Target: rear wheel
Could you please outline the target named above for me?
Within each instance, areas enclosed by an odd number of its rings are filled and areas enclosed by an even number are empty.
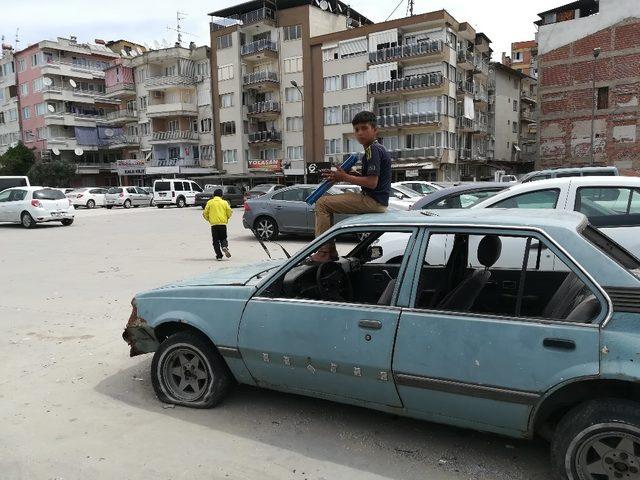
[[[114,207],[111,205],[107,205],[106,207],[107,209],[111,209]]]
[[[125,209],[129,209],[131,206],[131,202],[128,198],[127,201],[126,199],[123,205]]]
[[[640,479],[640,403],[621,399],[596,399],[578,406],[564,416],[555,430],[551,448],[551,460],[557,480],[591,480]]]
[[[161,209],[164,208],[164,205],[157,205],[157,208]]]
[[[27,212],[23,212],[21,216],[21,222],[22,226],[28,229],[34,227],[36,223],[33,219],[33,217]]]
[[[254,228],[254,233],[259,239],[264,240],[275,240],[278,236],[278,228],[277,224],[273,218],[267,217],[260,217],[255,221]]]
[[[189,332],[178,332],[164,340],[154,355],[151,367],[151,376],[154,389],[159,399],[166,403],[182,405],[194,408],[212,408],[222,401],[227,394],[231,384],[232,377],[223,359],[208,340],[200,334]]]
[[[86,206],[88,209],[92,209],[95,208],[96,204],[94,200],[91,199],[87,201]]]
[[[185,207],[186,203],[184,197],[178,197],[176,204],[178,208],[182,208]]]
[[[75,219],[64,219],[60,221],[63,226],[69,226],[73,224],[74,220]]]

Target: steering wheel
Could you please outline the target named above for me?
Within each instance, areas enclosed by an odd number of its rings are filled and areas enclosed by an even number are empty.
[[[326,262],[319,265],[316,274],[316,282],[320,295],[323,300],[340,301],[350,301],[353,297],[353,290],[351,280],[340,264],[336,262]]]

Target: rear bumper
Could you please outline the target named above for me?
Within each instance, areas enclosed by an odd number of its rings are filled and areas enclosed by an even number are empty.
[[[153,200],[155,205],[170,205],[175,203],[173,199],[171,198],[154,198]]]
[[[243,225],[245,229],[252,229],[252,227],[248,220],[244,217],[243,218]]]
[[[53,215],[49,212],[42,212],[42,214],[33,215],[33,219],[38,223],[53,222],[69,219],[74,219],[75,214],[71,211],[67,211],[62,213],[61,215]]]

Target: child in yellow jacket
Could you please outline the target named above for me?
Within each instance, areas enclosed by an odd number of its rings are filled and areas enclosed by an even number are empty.
[[[229,219],[232,215],[232,211],[228,202],[221,197],[223,193],[221,189],[215,189],[213,197],[207,203],[203,212],[204,219],[208,221],[211,226],[212,242],[216,257],[218,261],[222,260],[223,254],[228,258],[232,257],[228,248],[227,231],[227,224]]]

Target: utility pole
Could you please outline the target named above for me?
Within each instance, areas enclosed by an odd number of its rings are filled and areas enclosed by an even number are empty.
[[[590,163],[592,167],[595,162],[594,129],[595,117],[596,105],[597,101],[596,80],[596,70],[597,60],[602,50],[598,47],[593,50],[594,61],[593,59],[592,89],[592,107],[591,126],[590,149]]]
[[[414,0],[408,0],[408,10],[409,16],[413,16],[414,14]]]

